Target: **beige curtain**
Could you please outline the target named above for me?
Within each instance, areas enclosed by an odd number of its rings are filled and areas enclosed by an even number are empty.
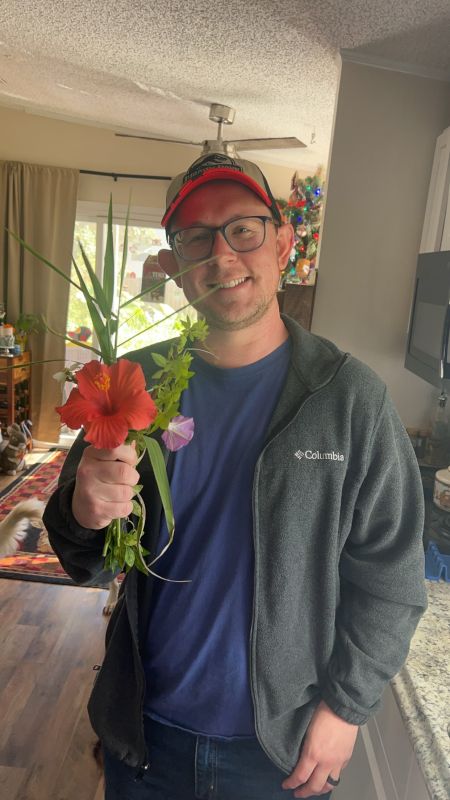
[[[12,162],[0,162],[0,299],[6,303],[7,321],[13,324],[21,311],[25,313],[42,313],[50,326],[61,333],[65,333],[69,293],[69,284],[28,252],[6,233],[5,228],[14,232],[67,275],[70,275],[79,174],[77,170]],[[45,442],[57,442],[59,437],[59,417],[54,409],[61,401],[61,387],[51,376],[63,366],[65,346],[64,340],[49,333],[32,335],[30,344],[32,361],[60,358],[58,362],[32,367],[31,395],[31,416],[34,438]]]

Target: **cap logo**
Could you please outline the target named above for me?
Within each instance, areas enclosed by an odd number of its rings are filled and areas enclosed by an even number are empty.
[[[186,173],[183,179],[183,183],[197,179],[207,171],[214,168],[225,167],[241,172],[243,172],[243,168],[227,155],[217,153],[213,153],[206,156],[200,162],[195,162]]]

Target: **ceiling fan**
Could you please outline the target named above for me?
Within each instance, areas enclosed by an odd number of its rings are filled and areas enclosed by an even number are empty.
[[[232,125],[235,115],[235,109],[221,104],[213,103],[210,106],[209,119],[218,124],[217,139],[207,139],[201,142],[195,142],[179,139],[168,139],[159,137],[121,133],[115,133],[118,137],[187,144],[198,146],[202,146],[202,155],[208,153],[222,153],[232,157],[237,157],[237,150],[252,150],[281,149],[307,147],[304,143],[295,137],[260,138],[233,140],[223,140],[222,136],[223,130],[223,125]]]

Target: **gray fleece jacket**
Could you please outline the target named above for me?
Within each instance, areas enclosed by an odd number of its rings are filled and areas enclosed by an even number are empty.
[[[362,724],[376,711],[385,685],[405,662],[411,637],[426,606],[423,545],[423,492],[416,459],[407,435],[383,383],[368,367],[323,338],[307,332],[288,317],[283,318],[294,344],[288,376],[255,469],[253,499],[255,566],[253,616],[250,643],[251,684],[258,740],[272,761],[287,774],[294,768],[308,723],[321,698],[340,716],[351,723]],[[127,576],[107,630],[105,658],[88,703],[91,724],[105,745],[120,759],[139,769],[146,765],[147,755],[143,732],[144,673],[139,649],[145,635],[151,602],[152,580],[133,570]],[[112,576],[102,572],[101,552],[104,532],[86,530],[77,524],[70,511],[76,466],[84,445],[81,440],[74,445],[62,473],[59,487],[49,502],[44,517],[51,542],[65,570],[78,582],[86,585]],[[153,554],[158,536],[161,507],[150,468],[142,462],[143,497],[149,512],[145,545]],[[155,367],[148,348],[127,356],[141,362],[150,384]],[[165,352],[166,344],[153,349]]]

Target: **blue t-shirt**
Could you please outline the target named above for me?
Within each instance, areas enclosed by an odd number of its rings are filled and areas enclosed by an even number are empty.
[[[195,356],[192,367],[195,374],[182,398],[182,415],[195,417],[195,432],[192,441],[175,455],[171,486],[176,524],[174,543],[154,567],[158,574],[171,579],[189,579],[191,583],[177,584],[155,579],[152,600],[152,609],[144,656],[147,685],[145,712],[168,723],[205,735],[228,737],[255,735],[254,716],[249,677],[249,640],[252,614],[254,561],[252,499],[254,469],[264,443],[267,427],[280,394],[288,369],[290,344],[289,340],[258,362],[240,368],[220,369]],[[160,547],[168,540],[165,524],[161,528]]]

